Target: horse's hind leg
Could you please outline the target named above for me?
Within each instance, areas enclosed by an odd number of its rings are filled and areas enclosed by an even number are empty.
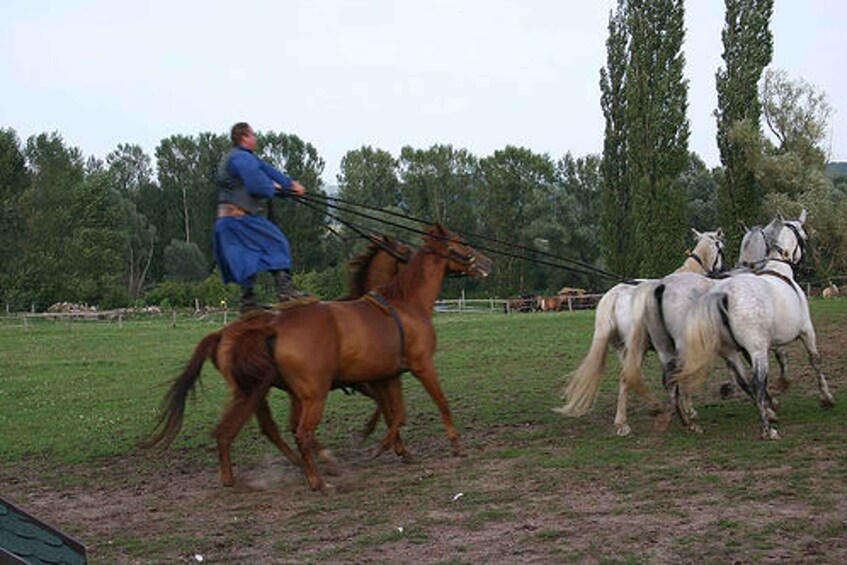
[[[627,378],[625,374],[621,373],[619,380],[619,386],[616,413],[614,423],[617,435],[623,437],[631,435],[632,431],[627,421],[627,403],[628,399]]]
[[[789,389],[791,382],[787,377],[787,364],[788,356],[786,351],[781,348],[777,347],[772,349],[773,352],[780,370],[776,388],[777,392],[781,393]],[[775,410],[777,407],[775,402],[775,404]]]
[[[288,445],[282,438],[277,425],[273,418],[266,397],[258,405],[256,411],[257,420],[264,435],[275,445],[276,445],[289,461],[296,466],[300,466],[300,461],[299,457]]]
[[[756,393],[747,379],[745,375],[745,369],[740,357],[736,351],[731,354],[724,357],[728,367],[734,375],[739,388],[741,388],[754,404],[756,403]],[[766,409],[769,421],[774,422],[778,422],[778,402],[772,397],[767,389],[765,391],[766,404]]]
[[[823,408],[832,408],[835,404],[835,400],[829,389],[826,378],[821,369],[821,357],[817,349],[814,329],[810,327],[805,332],[800,333],[800,338],[807,351],[810,363],[817,375],[818,385],[820,393],[820,403]]]
[[[215,435],[217,442],[221,479],[223,486],[231,486],[235,483],[232,469],[230,451],[231,445],[240,430],[256,410],[259,403],[263,400],[270,387],[270,383],[263,383],[247,395],[237,393],[229,403],[215,431]]]
[[[297,443],[299,448],[304,470],[308,484],[312,490],[322,490],[328,486],[318,473],[313,454],[316,444],[316,430],[322,416],[325,403],[326,391],[324,391],[324,395],[300,400],[300,416],[296,432]]]
[[[768,352],[766,348],[763,352],[751,356],[752,360],[752,386],[755,397],[755,402],[759,412],[762,436],[763,439],[769,439],[773,440],[780,439],[777,429],[771,425],[768,416],[767,407],[767,386]]]
[[[340,471],[338,467],[338,463],[330,449],[322,445],[315,436],[312,443],[313,450],[319,460],[328,465],[327,473],[331,475],[339,475]],[[290,411],[289,415],[290,429],[291,433],[296,437],[297,431],[301,417],[302,405],[293,393],[290,397]]]

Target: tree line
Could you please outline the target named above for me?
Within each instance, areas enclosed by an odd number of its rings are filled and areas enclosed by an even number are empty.
[[[349,201],[446,225],[489,241],[509,242],[531,256],[529,249],[569,258],[627,277],[661,276],[678,267],[691,243],[690,228],[706,230],[721,226],[729,234],[731,262],[742,233],[736,226],[766,223],[779,208],[789,215],[808,208],[813,249],[803,275],[812,281],[847,272],[847,176],[827,172],[825,142],[832,110],[823,94],[809,84],[768,68],[773,50],[769,27],[773,0],[726,0],[723,65],[716,73],[719,166],[711,171],[688,147],[687,82],[684,78],[684,2],[680,0],[621,0],[609,16],[606,65],[600,70],[600,105],[606,122],[602,154],[554,157],[511,145],[482,157],[444,143],[425,148],[403,147],[397,155],[371,145],[348,151],[340,165],[337,196]],[[85,302],[108,307],[139,303],[216,305],[237,295],[235,289],[224,287],[215,271],[212,249],[217,190],[213,181],[218,162],[230,145],[225,133],[176,134],[161,140],[152,156],[133,144],[120,144],[102,160],[84,155],[55,132],[37,134],[22,142],[9,126],[0,131],[0,298],[9,310],[42,309],[57,301]],[[408,231],[345,211],[302,205],[290,199],[276,199],[266,211],[290,238],[298,284],[330,300],[345,294],[345,262],[363,248],[365,241],[326,212],[367,229],[410,239]],[[487,281],[447,281],[447,295],[494,296],[554,292],[565,285],[603,291],[612,281],[507,255],[492,254],[497,270]],[[325,163],[313,145],[292,133],[265,131],[258,134],[259,155],[303,183],[313,195],[327,195],[322,179]]]

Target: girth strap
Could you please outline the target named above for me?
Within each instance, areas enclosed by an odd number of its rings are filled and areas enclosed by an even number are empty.
[[[385,312],[391,315],[397,327],[400,339],[400,372],[404,372],[408,370],[405,361],[405,331],[401,321],[395,309],[387,299],[376,291],[369,291],[364,297],[376,305]]]

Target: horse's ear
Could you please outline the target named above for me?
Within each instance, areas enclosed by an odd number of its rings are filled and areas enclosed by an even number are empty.
[[[691,230],[695,237],[695,239],[699,239],[700,238],[702,234],[695,229],[693,228],[691,228]]]
[[[777,211],[776,220],[777,221],[781,223],[785,221],[785,216],[782,210],[778,209]]]
[[[724,237],[724,233],[721,227],[718,227],[716,231],[716,236],[719,240],[723,241]]]
[[[804,225],[807,215],[807,211],[804,207],[801,212],[799,217],[797,221],[802,225],[803,223]]]
[[[750,230],[746,224],[746,223],[741,220],[738,221],[738,226],[741,230],[743,234],[745,234],[750,231]]]

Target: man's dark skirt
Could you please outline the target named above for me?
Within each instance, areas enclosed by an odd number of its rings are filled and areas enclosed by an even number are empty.
[[[291,263],[289,242],[279,228],[263,216],[252,215],[218,218],[215,225],[214,246],[215,257],[220,267],[224,283],[234,282],[243,286],[252,284],[250,279],[259,272],[291,268]]]

